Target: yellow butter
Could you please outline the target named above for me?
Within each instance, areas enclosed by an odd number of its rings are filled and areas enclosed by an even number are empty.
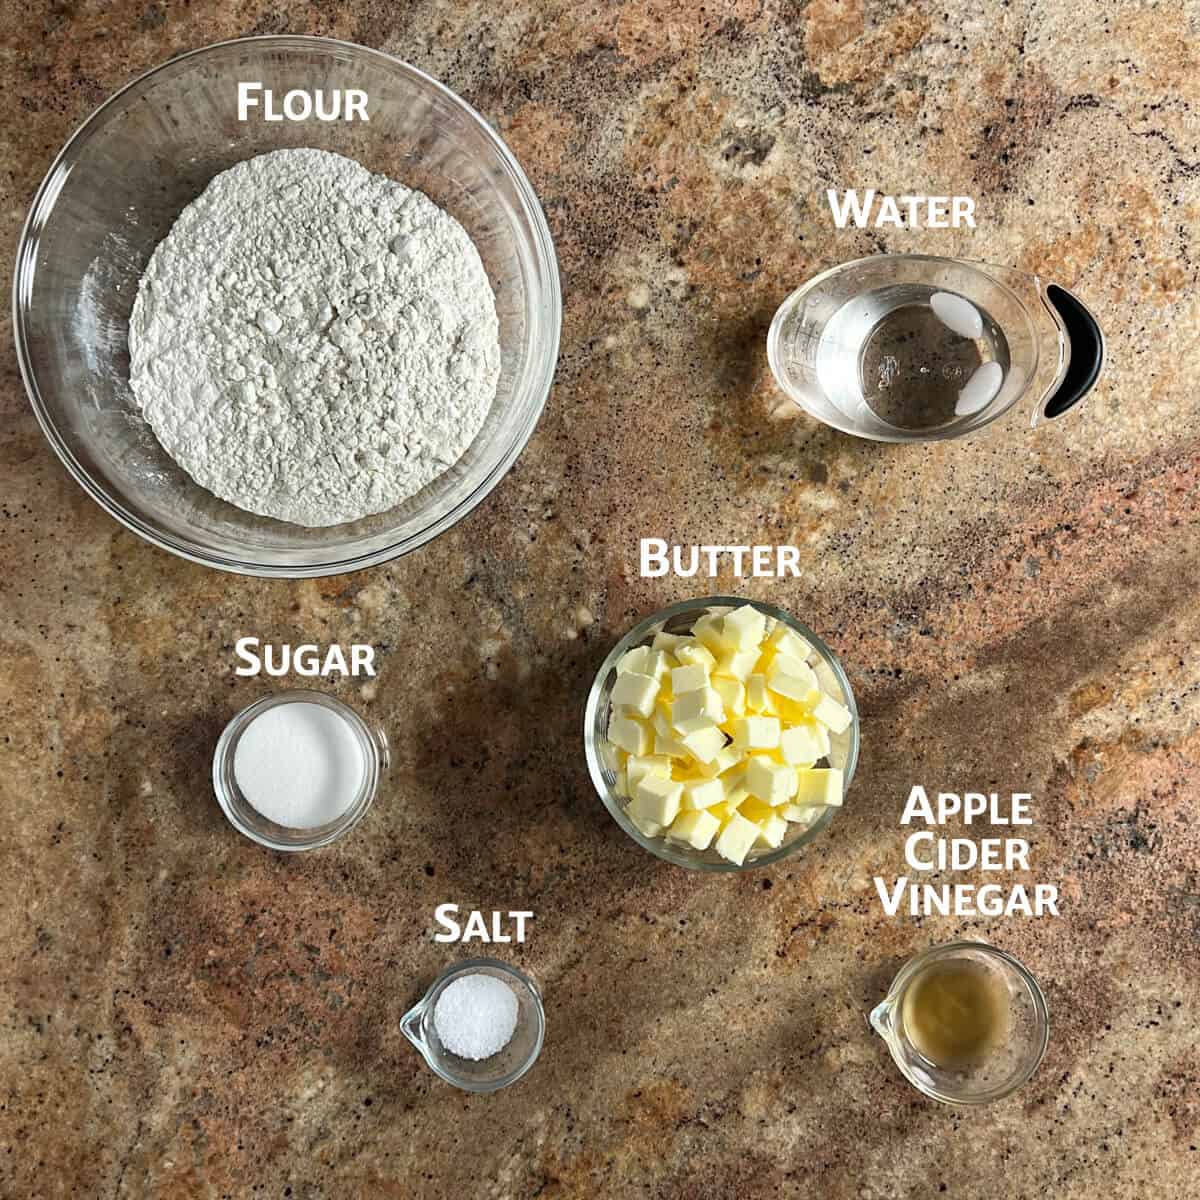
[[[843,772],[838,768],[827,768],[796,769],[797,786],[794,795],[796,804],[806,806],[841,806],[843,799]]]
[[[635,717],[620,713],[614,713],[610,718],[607,735],[610,742],[631,754],[643,755],[649,752],[651,744],[651,731],[646,724]]]
[[[778,848],[782,843],[787,831],[788,821],[773,812],[771,815],[758,823],[760,831],[756,844],[768,848]]]
[[[732,648],[723,651],[718,656],[714,674],[721,675],[744,681],[751,675],[758,660],[758,654],[756,650],[744,650]]]
[[[716,840],[715,848],[720,855],[736,865],[743,865],[749,850],[753,847],[761,832],[759,826],[736,813],[724,824]]]
[[[766,624],[765,615],[752,605],[744,605],[723,616],[722,633],[726,642],[741,650],[757,649],[766,633]]]
[[[761,825],[762,822],[775,815],[775,809],[770,805],[751,795],[744,799],[738,806],[738,812],[748,820]]]
[[[780,753],[783,760],[792,765],[810,767],[828,752],[828,740],[824,728],[814,723],[804,723],[790,726],[782,730],[780,740]]]
[[[848,728],[851,722],[851,715],[848,709],[836,700],[827,695],[823,695],[813,707],[812,712],[813,717],[825,725],[834,733],[842,733]]]
[[[747,716],[734,723],[734,740],[739,749],[748,752],[754,750],[768,750],[776,748],[779,744],[781,728],[779,719],[775,717],[759,716]]]
[[[750,794],[772,806],[787,802],[795,795],[797,787],[797,771],[792,766],[762,755],[753,755],[746,764],[745,785]]]
[[[675,668],[670,673],[670,684],[673,695],[677,697],[685,693],[702,690],[709,686],[709,671],[703,663],[692,663]]]
[[[731,744],[721,747],[709,761],[695,763],[698,774],[708,779],[722,774],[741,762],[742,756]]]
[[[631,785],[647,775],[656,774],[665,777],[671,775],[672,761],[668,756],[650,755],[641,756],[637,755],[630,755],[626,764],[629,781]]]
[[[635,672],[627,672],[618,675],[611,694],[611,703],[615,706],[629,710],[644,718],[648,718],[652,715],[660,688],[658,680],[650,676]]]
[[[656,775],[648,775],[637,781],[631,789],[630,811],[641,819],[664,826],[669,825],[679,813],[684,784]]]
[[[746,679],[745,686],[747,706],[753,713],[758,714],[772,715],[776,713],[775,702],[768,689],[766,676],[760,673],[753,673]]]
[[[725,801],[726,787],[719,777],[692,781],[684,783],[681,801],[683,811],[708,809]]]
[[[675,699],[671,707],[671,723],[676,734],[681,735],[692,733],[709,726],[718,724],[725,719],[724,708],[719,694],[713,688],[705,686],[699,690],[686,692]]]
[[[711,679],[711,687],[720,696],[726,716],[740,716],[745,713],[746,705],[746,694],[745,687],[741,681],[730,677],[716,676]]]
[[[682,735],[679,740],[688,754],[698,762],[704,764],[712,763],[726,744],[725,733],[715,725],[710,725]]]
[[[722,652],[731,647],[725,636],[723,625],[723,617],[712,613],[706,613],[693,624],[692,635],[713,654],[719,658]]]
[[[685,811],[678,816],[668,830],[668,836],[684,843],[699,851],[708,848],[721,827],[721,821],[711,813],[706,811]]]
[[[784,624],[778,623],[766,639],[767,645],[780,652],[802,661],[810,660],[814,650],[805,639]]]
[[[627,815],[636,828],[647,838],[661,837],[665,830],[664,826],[656,822],[647,820],[635,814],[631,809],[627,809]]]

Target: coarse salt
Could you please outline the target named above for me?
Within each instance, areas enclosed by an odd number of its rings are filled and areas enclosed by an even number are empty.
[[[508,1045],[516,1029],[519,1005],[513,989],[502,979],[479,971],[453,980],[439,995],[434,1012],[434,1026],[444,1048],[459,1057],[475,1061],[492,1057]]]

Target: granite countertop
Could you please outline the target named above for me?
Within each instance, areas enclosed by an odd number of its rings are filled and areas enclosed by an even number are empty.
[[[361,574],[297,583],[226,577],[159,552],[116,524],[72,482],[37,429],[5,335],[0,442],[0,694],[3,704],[0,972],[6,1011],[0,1046],[0,1195],[7,1197],[819,1197],[1120,1198],[1193,1195],[1200,1162],[1200,837],[1190,814],[1200,770],[1200,541],[1197,537],[1200,7],[1190,1],[1069,3],[858,0],[612,3],[62,4],[31,0],[3,57],[2,241],[13,248],[31,195],[68,132],[119,85],[177,52],[248,32],[310,32],[354,40],[400,55],[446,82],[498,125],[542,196],[560,257],[565,299],[561,363],[544,418],[514,470],[471,518],[411,557]],[[633,621],[698,585],[637,577],[637,541],[648,534],[686,543],[796,542],[803,578],[722,584],[784,606],[823,634],[847,665],[863,711],[863,760],[844,813],[809,851],[768,872],[706,877],[659,864],[623,837],[591,791],[580,750],[581,703],[598,662]],[[909,449],[851,440],[781,406],[765,360],[765,330],[782,297],[820,268],[880,249],[955,254],[1039,271],[1077,291],[1105,324],[1111,361],[1083,410],[1031,432],[1021,411],[972,439]],[[386,792],[353,837],[312,856],[277,856],[235,835],[212,800],[208,763],[223,722],[276,682],[234,677],[233,641],[244,634],[275,641],[370,641],[381,647],[379,679],[330,687],[390,729],[396,756]],[[1020,956],[1046,986],[1054,1023],[1048,1058],[1022,1092],[983,1110],[939,1108],[906,1086],[864,1018],[906,956],[954,936],[984,936]],[[438,1082],[402,1037],[397,1019],[460,949],[433,944],[433,908],[440,902],[537,913],[529,943],[499,951],[537,976],[546,997],[549,1037],[535,1071],[509,1093],[471,1098]],[[870,880],[902,872],[901,806],[912,783],[1034,793],[1033,876],[1061,888],[1059,920],[885,919]],[[823,201],[827,185],[965,193],[978,198],[977,231],[834,231]]]

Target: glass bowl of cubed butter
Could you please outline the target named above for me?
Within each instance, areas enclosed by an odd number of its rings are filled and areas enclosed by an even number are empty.
[[[604,804],[621,828],[645,850],[673,864],[705,871],[735,871],[767,866],[793,853],[824,831],[842,805],[855,771],[859,748],[859,718],[850,683],[838,659],[814,632],[786,612],[765,603],[720,596],[679,603],[659,611],[630,630],[605,659],[592,685],[585,712],[585,748],[590,775]]]

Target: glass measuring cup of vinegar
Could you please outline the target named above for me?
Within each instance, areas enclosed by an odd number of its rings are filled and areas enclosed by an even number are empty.
[[[996,947],[977,942],[955,942],[929,949],[911,959],[896,976],[884,1000],[869,1014],[870,1025],[881,1035],[903,1076],[922,1093],[943,1103],[975,1105],[991,1102],[1011,1094],[1031,1077],[1045,1054],[1049,1036],[1048,1006],[1036,979],[1017,959]]]

